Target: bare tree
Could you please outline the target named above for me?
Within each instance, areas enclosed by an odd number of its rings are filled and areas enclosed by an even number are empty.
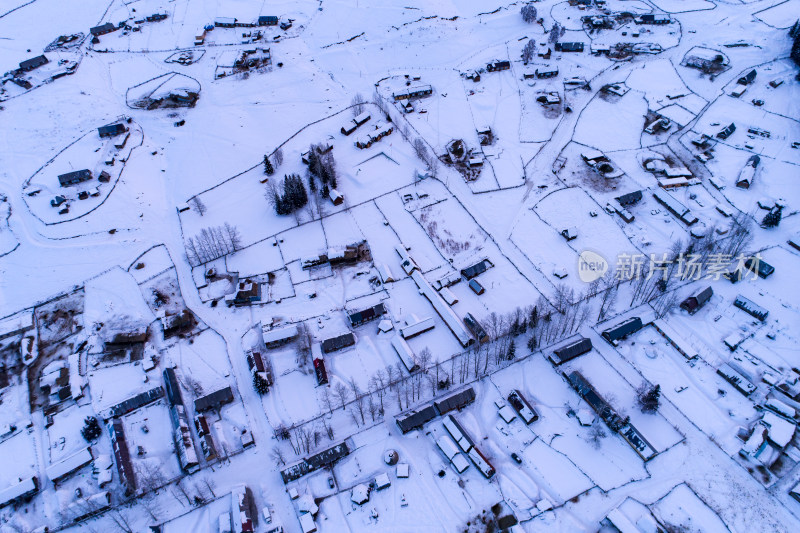
[[[381,96],[376,88],[373,94],[373,102],[381,111],[384,115],[388,115],[387,105]]]
[[[350,392],[347,386],[340,382],[339,381],[334,388],[333,394],[339,401],[343,410],[345,409],[345,405],[349,398]]]
[[[132,533],[134,532],[131,521],[128,516],[127,511],[118,507],[111,509],[107,515],[115,525],[117,530],[126,533]]]
[[[275,166],[277,167],[283,164],[283,154],[282,149],[278,148],[279,149],[276,149],[273,155],[273,158],[275,162]]]
[[[322,391],[322,398],[323,404],[331,415],[334,408],[329,387],[324,387]]]
[[[536,44],[534,40],[530,39],[523,48],[521,56],[524,64],[528,65],[527,64],[534,59],[536,50]]]
[[[241,248],[241,239],[238,231],[236,227],[226,223],[222,226],[204,228],[194,237],[190,237],[186,244],[187,256],[190,263],[194,266],[205,263],[234,252]]]
[[[363,112],[365,107],[366,101],[363,96],[359,93],[355,94],[351,101],[353,116],[357,116]]]
[[[378,415],[379,409],[377,404],[375,403],[373,394],[369,392],[368,397],[368,404],[367,408],[373,422],[376,420],[376,415]]]
[[[206,213],[207,209],[203,202],[198,196],[193,196],[189,201],[190,204],[201,217]]]
[[[417,356],[417,361],[421,372],[427,373],[432,359],[432,355],[430,350],[427,346],[421,350]]]
[[[276,468],[286,464],[285,456],[283,450],[278,446],[273,446],[272,451],[271,449],[270,456],[274,460]]]
[[[361,423],[365,425],[365,398],[357,384],[354,378],[351,378],[350,383],[351,390],[354,398],[355,409],[356,409],[361,419]]]
[[[589,441],[595,449],[599,449],[601,447],[602,441],[607,435],[605,429],[598,419],[592,425],[589,431]]]
[[[136,464],[136,482],[138,490],[143,493],[148,493],[156,490],[166,484],[167,480],[164,475],[162,469],[154,465],[148,461],[143,461]]]

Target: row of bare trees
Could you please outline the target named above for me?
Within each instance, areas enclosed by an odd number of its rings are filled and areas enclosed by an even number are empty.
[[[193,266],[197,266],[208,262],[241,249],[241,238],[238,229],[234,226],[226,223],[222,226],[208,227],[203,229],[195,237],[190,237],[186,243],[187,256],[189,263]]]
[[[558,313],[543,297],[535,305],[524,309],[518,308],[507,314],[491,313],[482,325],[491,338],[490,342],[474,346],[443,361],[436,361],[428,348],[421,350],[416,357],[419,370],[410,375],[400,362],[378,370],[370,377],[365,390],[353,378],[348,382],[338,381],[330,387],[321,388],[321,413],[316,418],[288,427],[276,427],[276,437],[289,443],[296,455],[311,453],[322,443],[335,440],[336,436],[330,421],[340,411],[359,428],[381,420],[388,413],[400,412],[422,401],[436,397],[452,387],[473,382],[511,364],[515,357],[518,337],[530,339],[526,344],[530,349],[556,341],[573,333],[588,314],[589,304],[585,303],[574,306],[564,305],[564,313]],[[279,446],[272,451],[272,457],[278,465],[286,464],[286,458]],[[569,297],[569,291],[565,291],[565,298]]]

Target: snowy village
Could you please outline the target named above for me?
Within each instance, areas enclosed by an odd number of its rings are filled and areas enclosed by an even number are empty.
[[[0,533],[584,532],[589,533],[795,532],[800,528],[800,286],[790,279],[800,264],[800,0],[543,0],[534,2],[306,0],[268,2],[164,0],[10,0],[0,7],[0,448]]]

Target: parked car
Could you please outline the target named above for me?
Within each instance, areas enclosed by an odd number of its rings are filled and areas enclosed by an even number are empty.
[[[511,457],[513,460],[519,464],[523,463],[522,462],[522,460],[520,457],[517,453],[511,453]]]

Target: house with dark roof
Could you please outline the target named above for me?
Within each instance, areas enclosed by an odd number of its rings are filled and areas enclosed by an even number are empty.
[[[637,22],[640,24],[660,25],[669,24],[671,21],[670,16],[665,14],[643,14]]]
[[[87,181],[91,180],[93,176],[91,171],[87,169],[82,170],[74,171],[63,174],[58,176],[59,183],[61,187],[65,187],[81,183]]]
[[[643,195],[641,190],[637,190],[629,193],[627,193],[615,198],[619,204],[623,206],[627,206],[632,205],[638,202],[642,199]]]
[[[397,424],[403,434],[407,433],[415,429],[420,428],[426,423],[433,419],[437,416],[437,411],[433,405],[428,405],[418,410],[410,411],[399,415],[396,419]]]
[[[323,352],[328,353],[342,349],[346,347],[354,345],[356,341],[355,336],[352,332],[348,332],[348,333],[327,339],[322,341],[321,346]]]
[[[121,419],[115,418],[108,426],[112,448],[114,455],[120,485],[124,488],[125,495],[130,496],[136,491],[136,483],[134,470],[127,442],[125,436],[124,429]]]
[[[167,398],[171,406],[178,405],[183,403],[182,397],[178,380],[174,368],[168,367],[163,372],[164,387],[166,391]]]
[[[754,392],[757,388],[753,383],[729,365],[723,362],[717,369],[717,374],[719,375],[734,387],[734,388],[745,396],[748,396]]]
[[[506,60],[498,61],[486,64],[486,69],[488,72],[492,72],[506,70],[510,69],[510,62]]]
[[[195,410],[198,412],[202,412],[221,407],[223,405],[233,402],[234,399],[231,387],[229,386],[211,393],[195,400]]]
[[[477,263],[465,268],[461,270],[461,275],[467,279],[473,278],[484,272],[493,266],[494,266],[492,262],[487,259],[483,259]]]
[[[716,134],[716,137],[720,139],[725,140],[731,136],[736,130],[735,123],[732,123],[725,127]]]
[[[738,79],[737,83],[743,85],[748,85],[752,83],[755,79],[757,75],[757,70],[753,69],[743,76]]]
[[[774,273],[775,269],[773,266],[759,258],[755,257],[749,257],[745,262],[745,267],[749,270],[757,274],[761,278],[765,279]]]
[[[604,330],[601,335],[610,343],[614,344],[618,341],[623,339],[642,328],[643,324],[640,317],[633,317],[626,320],[614,327]]]
[[[474,389],[470,386],[469,388],[433,402],[440,415],[443,415],[453,410],[461,409],[475,400],[476,396]]]
[[[738,294],[734,302],[734,306],[746,312],[755,318],[763,322],[768,315],[768,310],[767,310],[741,295]]]
[[[19,70],[25,72],[33,70],[43,65],[48,63],[50,61],[44,55],[41,55],[25,60],[19,63]]]
[[[380,303],[376,305],[360,311],[356,311],[348,314],[348,318],[352,326],[356,327],[369,321],[379,318],[387,312],[383,303]]]
[[[116,31],[118,27],[109,22],[100,25],[95,27],[90,28],[90,33],[95,37]]]
[[[164,392],[160,385],[149,390],[136,395],[111,407],[105,414],[104,418],[117,418],[142,407],[157,400],[163,396]]]
[[[658,190],[653,193],[654,198],[683,223],[690,226],[698,221],[698,218],[684,205],[666,191],[660,191]]]
[[[126,132],[127,128],[121,123],[112,124],[103,126],[98,128],[98,133],[101,138],[109,137],[113,137],[121,134]]]
[[[584,42],[556,42],[555,45],[555,51],[560,52],[573,52],[580,53],[584,51]]]
[[[560,348],[553,351],[555,352],[549,356],[549,358],[553,364],[557,366],[573,359],[590,351],[593,347],[590,338],[581,338]]]
[[[690,314],[694,314],[708,302],[713,295],[713,289],[709,286],[701,291],[685,299],[680,305],[681,309],[686,310]]]
[[[471,313],[466,313],[463,320],[464,324],[478,341],[481,344],[489,341],[490,340],[488,335],[480,323],[475,318]]]
[[[259,16],[258,21],[258,26],[273,26],[278,25],[278,20],[279,20],[277,16]]]

